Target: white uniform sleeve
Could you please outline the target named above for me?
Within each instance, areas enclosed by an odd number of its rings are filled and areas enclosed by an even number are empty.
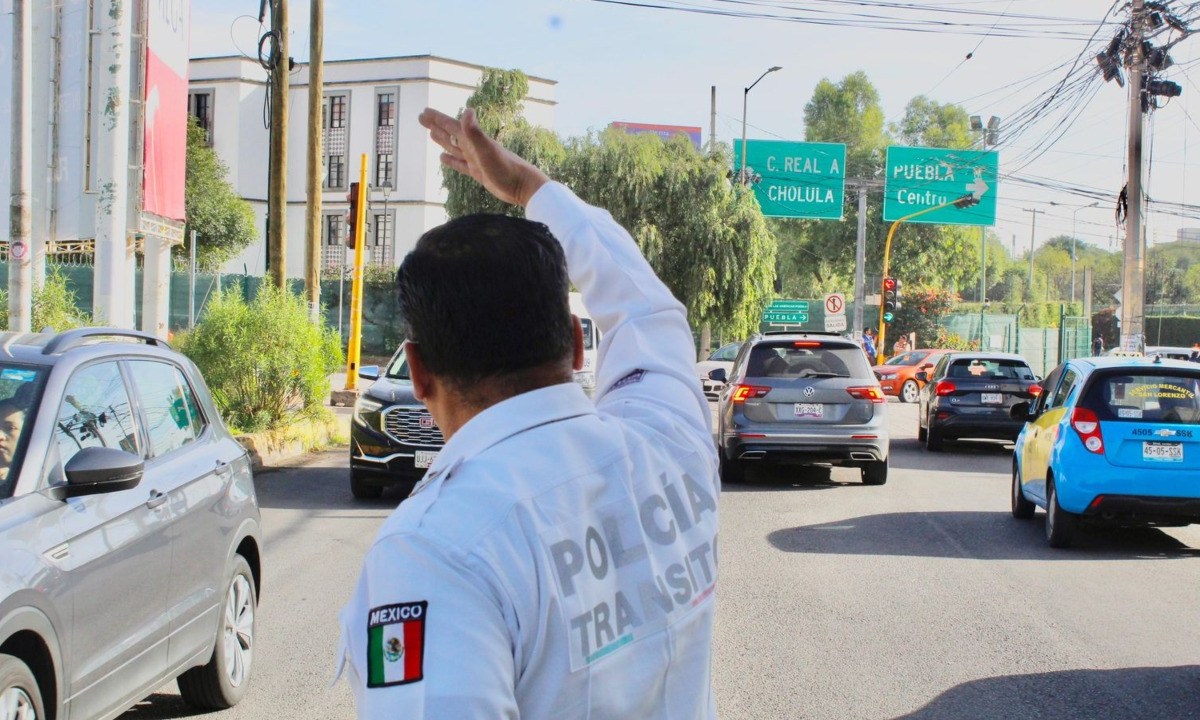
[[[514,695],[515,677],[512,643],[500,602],[482,576],[487,570],[455,561],[423,539],[412,535],[392,535],[379,539],[368,554],[354,597],[342,617],[343,638],[359,719],[492,719],[513,720],[519,716]]]
[[[564,249],[571,279],[604,336],[600,347],[597,374],[597,409],[657,426],[658,431],[670,431],[668,426],[684,428],[707,447],[711,447],[710,412],[694,370],[696,359],[692,335],[684,309],[653,271],[628,232],[613,220],[608,212],[584,203],[563,185],[551,181],[542,186],[527,205],[527,218],[547,224]]]

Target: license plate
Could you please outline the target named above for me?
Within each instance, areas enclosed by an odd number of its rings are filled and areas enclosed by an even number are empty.
[[[414,459],[414,467],[418,469],[425,469],[430,467],[438,455],[438,451],[416,451]]]
[[[1183,462],[1183,447],[1182,443],[1161,442],[1143,442],[1143,458],[1145,461],[1160,462]]]
[[[817,403],[796,403],[794,407],[794,413],[796,417],[804,418],[805,417],[819,418],[823,417],[823,404]]]
[[[981,402],[984,404],[1003,404],[1003,395],[1000,393],[981,393]]]

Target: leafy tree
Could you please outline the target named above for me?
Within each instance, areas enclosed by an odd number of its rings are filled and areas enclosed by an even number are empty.
[[[919,96],[912,99],[906,107],[905,116],[900,122],[893,125],[892,132],[901,144],[912,146],[963,149],[971,147],[974,139],[971,134],[969,117],[965,110],[959,106],[951,104],[940,104],[924,96]]]
[[[234,257],[253,241],[256,233],[254,215],[250,204],[240,198],[227,179],[228,169],[207,142],[207,136],[194,117],[189,117],[186,154],[187,163],[185,181],[185,215],[186,231],[197,231],[197,264],[204,268],[215,268]],[[186,244],[174,247],[176,255],[186,256],[188,249]]]

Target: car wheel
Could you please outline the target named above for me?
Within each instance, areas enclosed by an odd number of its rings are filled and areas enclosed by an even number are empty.
[[[919,388],[916,381],[911,379],[903,383],[900,394],[900,401],[906,403],[913,403],[917,401],[919,396]]]
[[[888,462],[886,459],[881,461],[871,462],[861,468],[861,475],[863,484],[868,485],[882,485],[887,482],[888,470]]]
[[[35,678],[27,665],[18,658],[5,654],[0,654],[0,718],[15,720],[40,720],[45,717],[41,694]]]
[[[249,564],[241,555],[235,555],[232,575],[228,584],[212,658],[205,665],[190,669],[178,677],[177,682],[183,700],[192,707],[208,710],[226,709],[238,703],[245,693],[251,676],[255,646],[255,627],[257,599],[253,576]]]
[[[735,484],[744,482],[745,478],[745,466],[743,462],[726,458],[723,451],[719,451],[719,473],[722,484]]]
[[[353,497],[360,500],[376,500],[381,498],[383,493],[384,487],[381,483],[369,481],[367,473],[351,467],[350,476],[350,486]]]
[[[1049,481],[1045,531],[1048,544],[1055,548],[1065,548],[1070,546],[1073,538],[1076,524],[1077,516],[1062,509],[1058,503],[1056,489],[1052,481]]]
[[[1014,461],[1012,472],[1011,507],[1011,511],[1013,516],[1018,519],[1030,519],[1034,517],[1036,506],[1024,496],[1021,487],[1021,480],[1018,465]]]
[[[925,439],[926,445],[926,449],[931,452],[940,452],[943,448],[943,438],[941,432],[935,428],[931,421],[927,429]]]

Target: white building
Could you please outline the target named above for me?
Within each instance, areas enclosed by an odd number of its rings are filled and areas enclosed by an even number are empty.
[[[483,66],[428,55],[325,62],[324,67],[324,124],[323,264],[330,268],[345,263],[345,228],[349,183],[358,181],[361,156],[367,156],[370,192],[366,244],[368,263],[398,265],[422,233],[446,220],[439,151],[416,120],[426,106],[452,114],[462,109],[482,78]],[[194,58],[190,64],[189,109],[209,131],[213,147],[230,170],[229,181],[254,208],[260,238],[225,268],[229,272],[266,275],[265,223],[267,208],[269,134],[264,122],[267,87],[267,72],[255,61],[243,57]],[[287,276],[303,277],[305,268],[307,115],[308,65],[297,65],[291,76],[288,140]],[[534,125],[553,128],[555,81],[532,77],[524,115]]]

